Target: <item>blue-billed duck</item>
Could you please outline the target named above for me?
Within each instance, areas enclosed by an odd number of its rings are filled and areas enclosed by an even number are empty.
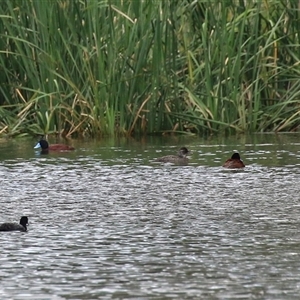
[[[188,161],[187,155],[190,151],[185,147],[181,147],[179,150],[178,155],[169,155],[165,156],[155,159],[155,161],[159,162],[163,162],[180,163],[187,163]]]
[[[22,216],[19,224],[17,223],[4,223],[0,225],[0,231],[27,231],[28,219],[28,217],[24,216]]]
[[[52,151],[66,151],[75,150],[75,148],[64,144],[55,144],[49,145],[49,144],[46,140],[42,139],[35,145],[34,149],[41,148],[43,152]]]
[[[233,154],[230,159],[227,159],[223,166],[223,167],[228,168],[244,168],[245,166],[245,165],[241,159],[239,153],[237,153],[237,152]]]

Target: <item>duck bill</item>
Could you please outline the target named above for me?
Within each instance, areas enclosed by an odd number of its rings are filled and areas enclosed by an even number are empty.
[[[41,148],[41,146],[39,142],[35,145],[34,149]]]

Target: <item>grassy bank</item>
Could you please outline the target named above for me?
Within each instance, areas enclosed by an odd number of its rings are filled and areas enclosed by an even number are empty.
[[[142,1],[117,0],[89,1],[53,0],[43,1],[25,1],[8,0],[0,2],[0,81],[0,135],[60,134],[66,136],[96,136],[101,135],[182,132],[201,134],[222,132],[226,133],[276,131],[296,131],[300,124],[300,71],[299,62],[300,54],[298,25],[300,21],[298,1],[190,1],[186,0]]]

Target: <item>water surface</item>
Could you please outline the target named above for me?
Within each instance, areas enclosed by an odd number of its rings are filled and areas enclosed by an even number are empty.
[[[33,149],[35,140],[0,140],[1,221],[18,221],[21,215],[28,215],[30,224],[28,233],[13,232],[0,234],[0,299],[299,299],[300,291],[300,220],[299,188],[300,172],[300,148],[299,135],[264,135],[203,139],[196,137],[175,137],[136,139],[105,139],[98,141],[79,140],[70,142],[76,147],[76,152],[42,155]],[[154,157],[175,153],[182,145],[187,146],[192,152],[190,163],[185,166],[152,163]],[[242,170],[226,170],[220,166],[232,153],[234,149],[239,151],[247,167]]]

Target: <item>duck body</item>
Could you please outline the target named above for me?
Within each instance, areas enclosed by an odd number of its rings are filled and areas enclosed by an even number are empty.
[[[23,232],[27,231],[28,219],[28,217],[24,216],[22,216],[19,224],[17,223],[4,223],[0,225],[0,231],[23,231]]]
[[[154,161],[161,162],[168,163],[166,162],[175,163],[183,163],[183,164],[188,162],[187,153],[188,155],[189,151],[186,147],[181,147],[178,153],[178,155],[169,155],[158,158]]]
[[[226,160],[226,161],[223,165],[223,167],[228,168],[244,168],[245,166],[245,165],[241,159],[239,153],[234,153],[231,157],[231,158]]]
[[[34,148],[34,149],[41,148],[43,152],[52,151],[70,151],[75,150],[75,148],[64,144],[55,144],[49,145],[49,144],[45,139],[44,141],[43,139],[39,141]]]

